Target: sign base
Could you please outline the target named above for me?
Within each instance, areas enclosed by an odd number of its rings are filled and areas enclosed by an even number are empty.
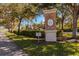
[[[45,34],[46,33],[45,39],[46,37],[46,41],[51,42],[56,42],[57,41],[56,34],[56,30],[46,30]]]

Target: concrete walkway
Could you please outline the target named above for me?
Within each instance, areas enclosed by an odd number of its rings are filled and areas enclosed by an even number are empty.
[[[27,54],[26,54],[17,46],[16,45],[16,44],[12,42],[12,41],[7,38],[3,32],[0,32],[0,56],[27,56]]]

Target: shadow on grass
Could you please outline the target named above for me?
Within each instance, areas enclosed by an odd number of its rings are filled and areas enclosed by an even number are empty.
[[[26,54],[33,56],[67,56],[72,55],[79,56],[79,49],[78,51],[79,47],[79,46],[76,45],[79,44],[79,43],[68,43],[70,42],[62,43],[57,43],[59,42],[55,43],[54,42],[48,43],[43,40],[40,41],[38,45],[38,41],[34,38],[35,39],[25,39],[23,40],[24,37],[12,35],[7,36],[11,39],[20,47],[26,52]]]
[[[76,43],[48,43],[44,41],[40,41],[40,42],[38,45],[37,40],[31,40],[27,39],[29,40],[15,40],[14,42],[19,46],[28,54],[32,56],[53,56],[51,55],[56,56],[62,56],[75,55],[79,55],[79,50],[76,49],[79,48],[73,45],[74,44]]]

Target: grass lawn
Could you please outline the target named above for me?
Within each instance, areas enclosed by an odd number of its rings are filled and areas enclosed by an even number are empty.
[[[37,39],[35,38],[26,37],[22,36],[19,36],[15,34],[7,32],[6,34],[7,36],[8,37],[12,40],[20,47],[29,55],[32,56],[53,56],[51,55],[56,56],[69,56],[70,55],[79,56],[79,43],[73,43],[69,42],[63,43],[48,43],[41,39],[39,45]]]

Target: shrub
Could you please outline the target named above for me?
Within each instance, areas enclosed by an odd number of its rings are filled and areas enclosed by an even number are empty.
[[[39,38],[45,38],[45,32],[43,31],[21,31],[19,34],[19,35],[23,35],[24,36],[36,38],[36,32],[40,32],[42,36]],[[18,33],[19,32],[15,31],[13,32],[18,35]]]
[[[62,35],[62,33],[60,29],[58,32],[57,30],[57,37],[61,37]]]
[[[67,32],[72,32],[74,30],[70,29],[65,29],[62,31]]]
[[[79,32],[79,29],[76,30]]]

